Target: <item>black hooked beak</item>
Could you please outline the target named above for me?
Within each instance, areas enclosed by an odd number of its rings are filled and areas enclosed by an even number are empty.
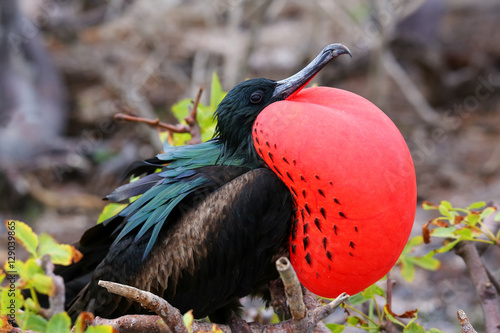
[[[330,61],[343,54],[348,54],[352,57],[350,50],[345,46],[339,43],[334,43],[325,47],[316,58],[300,71],[294,75],[286,79],[278,81],[274,92],[272,96],[274,100],[284,100],[297,93]]]

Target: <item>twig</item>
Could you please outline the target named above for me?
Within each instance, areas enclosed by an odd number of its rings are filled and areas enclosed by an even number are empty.
[[[391,311],[392,313],[392,288],[395,283],[395,282],[391,277],[391,272],[390,270],[387,274],[387,289],[386,293],[387,297],[387,301],[386,305]],[[385,329],[386,333],[392,333],[393,327],[392,323],[390,320],[386,320]]]
[[[282,257],[276,261],[276,266],[284,285],[287,298],[292,316],[292,321],[294,332],[306,333],[311,332],[328,332],[327,328],[323,325],[318,325],[319,322],[334,312],[339,305],[349,297],[346,293],[343,293],[330,303],[324,306],[317,307],[313,310],[308,311],[304,303],[303,298],[301,285],[294,270],[293,269],[288,258]]]
[[[154,120],[144,118],[125,114],[123,113],[114,114],[114,118],[118,120],[131,122],[142,123],[146,124],[153,127],[170,131],[176,133],[189,133],[188,125],[179,124],[173,125],[162,122],[157,118]]]
[[[54,274],[54,266],[49,255],[44,255],[42,258],[42,263],[41,267],[44,269],[45,275],[51,277],[53,282],[54,288],[54,292],[52,296],[49,296],[49,305],[50,305],[48,309],[40,309],[40,312],[43,312],[43,316],[46,318],[50,318],[54,315],[65,311],[65,287],[64,280],[61,276]]]
[[[430,105],[406,72],[398,62],[390,51],[385,51],[382,57],[383,66],[387,72],[397,84],[400,90],[423,120],[431,124],[438,126],[441,121],[438,114]]]
[[[489,279],[486,271],[483,265],[478,252],[475,246],[472,242],[464,242],[466,241],[458,243],[455,247],[455,252],[464,260],[480,300],[484,316],[486,332],[497,332],[500,327],[500,308],[497,293],[494,286]]]
[[[487,274],[490,281],[494,286],[498,294],[500,295],[500,283],[498,282],[493,274],[485,264],[483,263],[484,268]]]
[[[120,333],[137,333],[141,332],[156,333],[168,333],[172,332],[162,320],[159,316],[149,315],[128,315],[113,319],[109,319],[98,317],[96,317],[92,323],[92,325],[107,325],[113,327],[114,330]]]
[[[197,113],[198,105],[200,101],[203,91],[203,87],[200,87],[199,91],[196,98],[193,103],[193,105],[189,112],[188,116],[184,118],[189,127],[189,132],[192,138],[186,143],[192,145],[202,143],[201,133],[201,129],[197,120]]]
[[[313,317],[316,322],[318,322],[324,319],[333,313],[339,306],[342,303],[349,298],[349,295],[345,293],[342,293],[334,300],[328,304],[324,306],[321,306],[317,308],[313,311]]]
[[[184,118],[187,124],[170,124],[162,122],[157,118],[153,120],[137,116],[131,115],[131,110],[124,105],[120,104],[116,105],[122,112],[115,114],[114,118],[118,120],[131,122],[142,123],[161,130],[166,130],[175,133],[188,133],[191,135],[191,139],[186,144],[197,144],[202,142],[201,131],[197,118],[197,110],[203,90],[201,86],[196,98],[193,102],[193,106],[190,108],[188,116]]]
[[[303,298],[301,286],[296,274],[291,265],[290,261],[287,258],[283,257],[277,260],[276,265],[278,271],[283,282],[292,317],[295,320],[300,320],[306,316],[306,310]]]
[[[282,278],[289,304],[293,306],[292,315],[294,319],[274,324],[263,326],[258,323],[249,323],[248,326],[253,333],[327,333],[328,329],[321,321],[335,311],[340,304],[350,296],[344,293],[325,306],[312,307],[313,301],[309,300],[311,292],[305,294],[311,309],[307,310],[303,301],[301,286],[291,265],[287,258],[281,258],[275,263]],[[166,327],[176,333],[187,333],[188,329],[184,326],[181,312],[160,297],[148,292],[132,287],[106,281],[99,281],[99,285],[105,287],[109,292],[123,296],[138,302],[144,307],[156,313],[160,316],[136,315],[128,315],[115,319],[105,319],[97,317],[93,320],[92,325],[111,325],[118,333],[128,333],[143,332],[146,326],[152,332],[167,332]],[[213,324],[198,321],[194,321],[191,329],[196,332],[201,331],[205,332],[213,331]],[[229,326],[225,325],[216,326],[225,333],[231,333]],[[301,320],[296,318],[302,315]]]
[[[459,309],[457,312],[457,316],[460,324],[461,326],[461,332],[464,333],[477,333],[470,323],[468,318],[466,314],[463,310]]]
[[[179,310],[170,305],[170,304],[160,297],[149,292],[140,290],[136,288],[112,282],[100,280],[97,285],[104,287],[110,292],[133,300],[140,303],[144,307],[158,314],[167,325],[170,328],[175,332],[182,333],[189,333],[183,323],[182,316]]]

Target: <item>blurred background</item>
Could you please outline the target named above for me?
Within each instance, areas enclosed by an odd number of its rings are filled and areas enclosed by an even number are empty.
[[[402,132],[410,148],[416,166],[419,199],[438,203],[445,199],[457,206],[500,199],[500,4],[495,0],[373,0],[250,1],[246,0],[108,0],[0,0],[0,219],[20,219],[30,224],[36,232],[49,232],[62,242],[74,242],[85,229],[94,224],[104,205],[101,199],[118,185],[119,177],[129,163],[154,156],[162,150],[156,131],[141,124],[122,123],[113,119],[120,105],[126,105],[138,116],[175,123],[169,107],[183,98],[194,98],[201,86],[206,87],[202,101],[207,101],[213,71],[217,73],[225,91],[246,78],[265,77],[277,80],[290,76],[311,60],[327,44],[340,41],[351,49],[353,58],[342,57],[329,64],[313,81],[318,84],[346,89],[368,98],[386,112]],[[462,307],[480,332],[482,315],[461,258],[451,255],[440,257],[443,266],[436,272],[418,271],[414,282],[409,284],[398,278],[394,306],[396,312],[417,308],[425,328],[436,327],[446,332],[458,332],[456,309]],[[419,233],[423,224],[434,216],[418,209],[414,233]],[[490,262],[500,262],[499,251],[488,254]],[[0,243],[6,242],[5,229],[0,228]],[[500,267],[490,267],[499,278]],[[2,245],[0,262],[6,260]],[[342,313],[331,319],[342,321]]]

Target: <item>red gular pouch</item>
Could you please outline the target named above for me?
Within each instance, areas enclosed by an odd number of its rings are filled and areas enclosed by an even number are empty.
[[[303,90],[285,100],[272,103],[261,112],[254,123],[253,134],[254,146],[271,170],[275,172],[287,186],[293,195],[297,210],[290,237],[290,254],[291,262],[302,284],[312,292],[323,297],[335,297],[344,291],[352,296],[382,278],[394,265],[407,242],[414,220],[416,205],[416,179],[411,155],[403,137],[392,121],[376,106],[359,95],[343,90],[324,87],[316,87]]]

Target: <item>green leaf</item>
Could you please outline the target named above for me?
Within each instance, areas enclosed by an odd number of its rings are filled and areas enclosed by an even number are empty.
[[[424,328],[420,325],[414,322],[412,322],[412,323],[404,328],[403,332],[406,333],[425,333],[425,332]]]
[[[40,305],[36,303],[35,302],[32,298],[28,298],[24,300],[24,304],[25,308],[29,309],[36,313],[40,310]]]
[[[71,320],[69,316],[66,312],[62,312],[56,314],[51,318],[47,324],[46,332],[47,331],[48,332],[69,333],[71,329]]]
[[[485,205],[486,207],[486,202],[484,201],[478,201],[480,202],[475,202],[468,206],[467,209],[468,210],[479,209],[484,207]]]
[[[430,234],[433,236],[443,238],[456,238],[456,235],[453,233],[458,229],[455,227],[440,227],[430,231]]]
[[[494,218],[494,221],[499,222],[500,222],[500,212],[496,214]]]
[[[441,247],[435,250],[433,251],[437,253],[442,253],[450,251],[459,241],[460,243],[460,239],[458,239],[447,243]]]
[[[103,325],[99,325],[97,326],[89,326],[85,331],[85,333],[111,333],[116,332],[113,328],[112,326]]]
[[[339,333],[344,331],[345,327],[346,326],[338,324],[330,323],[325,325],[328,327],[326,328],[330,329],[331,332],[335,333]]]
[[[32,312],[25,312],[23,313],[18,313],[16,317],[21,323],[20,325],[23,329],[28,330],[30,330],[38,332],[46,332],[47,324],[47,320],[39,315],[31,313]]]
[[[361,292],[359,293],[349,297],[347,301],[353,305],[357,305],[362,303],[366,301],[366,299],[363,295],[363,292]]]
[[[185,98],[174,104],[171,108],[172,112],[179,122],[184,124],[186,123],[184,119],[184,118],[188,116],[189,112],[188,106],[192,105],[192,100],[188,98]]]
[[[410,238],[397,261],[398,265],[401,262],[402,258],[403,258],[409,255],[412,251],[414,247],[418,246],[423,244],[423,238],[420,234],[419,236],[415,236]]]
[[[33,285],[34,288],[39,292],[46,295],[52,296],[55,288],[53,284],[52,278],[43,274],[35,274],[32,281]]]
[[[45,233],[42,233],[39,238],[40,245],[39,243],[38,253],[40,257],[46,254],[50,256],[53,263],[60,265],[68,265],[81,259],[82,255],[77,249],[70,245],[64,244],[60,244],[51,236]]]
[[[114,203],[110,203],[105,206],[103,210],[100,214],[98,218],[97,224],[98,224],[116,215],[128,205],[126,204]]]
[[[439,329],[433,328],[430,329],[425,332],[428,333],[442,333],[444,332]]]
[[[6,224],[13,222],[15,223],[15,237],[21,245],[23,245],[26,249],[32,256],[36,256],[36,251],[38,244],[38,237],[28,225],[20,221],[6,221]]]
[[[418,266],[424,269],[432,271],[436,271],[440,266],[440,261],[437,259],[431,256],[427,255],[428,256],[418,257],[410,257],[413,263]],[[433,254],[432,251],[431,254]]]
[[[415,236],[411,238],[410,239],[407,244],[407,246],[409,246],[413,247],[418,246],[423,244],[423,236],[419,235],[420,236]]]
[[[446,217],[451,219],[453,216],[447,207],[441,204],[440,206],[439,204],[439,210],[440,214],[441,214]]]
[[[349,316],[346,320],[347,323],[353,326],[356,326],[359,322],[360,324],[360,321],[358,317],[352,316],[350,318]]]
[[[422,204],[422,208],[425,210],[433,210],[437,209],[437,205],[436,207],[433,203],[425,201]]]
[[[372,284],[372,285],[366,288],[362,293],[365,299],[369,299],[373,298],[375,294],[385,297],[385,295],[384,291],[380,287],[375,284]]]
[[[7,286],[1,289],[0,296],[0,315],[5,316],[9,314],[15,314],[17,310],[19,310],[23,304],[23,298],[21,294],[19,289],[15,289],[13,291]]]
[[[192,325],[194,321],[193,312],[194,311],[190,310],[183,315],[183,322],[189,333],[191,333],[193,332]]]
[[[483,210],[480,214],[481,219],[483,219],[488,216],[495,212],[496,210],[496,208],[492,207],[487,207],[487,208]]]
[[[43,270],[38,264],[34,258],[30,258],[23,264],[25,265],[18,266],[18,272],[20,276],[24,281],[29,282],[33,279],[36,274],[44,274]]]
[[[471,240],[475,239],[472,237],[472,232],[470,228],[465,227],[454,232],[457,236],[460,236],[459,240]]]
[[[452,210],[453,208],[453,207],[450,202],[446,201],[441,201],[440,206],[442,206],[449,210]]]
[[[226,94],[223,90],[220,81],[216,72],[213,72],[211,86],[210,107],[214,110],[215,110]]]
[[[401,274],[404,279],[408,282],[412,282],[414,278],[415,274],[415,269],[414,265],[412,261],[409,257],[403,257],[405,258],[401,258]]]
[[[480,220],[480,215],[476,212],[475,212],[468,214],[466,217],[466,222],[468,222],[468,225],[475,226]]]

